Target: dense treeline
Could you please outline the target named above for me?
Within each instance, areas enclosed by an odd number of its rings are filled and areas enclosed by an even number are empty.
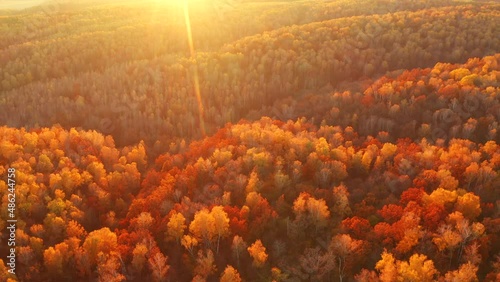
[[[360,83],[354,87],[345,84],[340,88],[351,89],[339,92],[327,87],[301,96],[296,99],[289,97],[275,101],[273,105],[264,107],[249,114],[250,119],[271,113],[270,116],[281,120],[294,119],[301,117],[309,117],[308,121],[319,125],[324,124],[345,126],[351,126],[362,135],[371,135],[383,141],[395,141],[399,138],[410,138],[416,140],[423,138],[433,141],[441,139],[461,138],[483,143],[489,140],[500,141],[498,125],[500,121],[500,99],[498,90],[500,86],[500,54],[479,59],[475,57],[464,64],[439,63],[431,68],[391,72],[371,83],[366,82]]]
[[[128,144],[143,139],[150,144],[160,140],[169,145],[172,136],[189,139],[202,136],[203,127],[207,133],[212,133],[227,122],[238,120],[251,110],[307,88],[311,89],[364,77],[373,77],[395,69],[421,67],[429,67],[440,61],[463,62],[469,57],[494,54],[500,44],[500,29],[498,23],[500,15],[500,6],[496,4],[451,7],[413,12],[399,12],[391,14],[352,17],[283,28],[269,33],[246,38],[224,46],[221,52],[198,53],[194,58],[179,57],[172,54],[161,56],[151,60],[142,60],[113,66],[102,72],[83,73],[77,76],[68,76],[43,82],[37,82],[3,93],[1,102],[3,110],[0,119],[3,123],[12,126],[49,126],[56,122],[64,126],[79,126],[114,134],[119,144]],[[34,98],[33,93],[44,96],[43,102]],[[199,81],[200,100],[196,94],[196,81]],[[19,113],[14,119],[12,112]]]
[[[140,8],[135,5],[102,5],[95,7],[78,7],[78,4],[66,4],[52,5],[39,9],[30,9],[23,13],[0,19],[0,33],[2,37],[0,44],[0,62],[3,66],[0,76],[0,90],[10,90],[35,81],[74,75],[90,71],[101,71],[116,64],[143,59],[150,59],[164,54],[179,53],[185,55],[189,54],[188,42],[182,5],[171,3],[165,6],[154,2],[141,3]],[[348,1],[322,2],[312,1],[269,4],[243,3],[227,7],[205,3],[201,6],[197,3],[190,6],[190,13],[194,44],[198,51],[217,51],[222,45],[247,36],[294,24],[303,24],[330,19],[361,15],[380,14],[404,10],[413,11],[432,5],[434,7],[458,5],[450,1],[413,2],[409,1],[364,1],[355,5]],[[286,16],[277,17],[276,14],[283,14],[284,5],[286,10]]]
[[[425,277],[423,281],[455,281],[496,280],[498,273],[498,202],[500,148],[495,141],[479,144],[461,139],[452,139],[449,145],[431,144],[425,138],[416,143],[402,138],[396,143],[384,143],[372,137],[360,137],[351,127],[323,126],[316,129],[302,120],[285,122],[264,118],[257,122],[228,125],[213,136],[184,147],[182,153],[161,155],[148,172],[143,171],[146,157],[143,145],[117,150],[111,138],[96,133],[56,128],[30,132],[2,127],[2,169],[16,168],[18,182],[18,278],[24,281],[56,281],[97,277],[102,281],[143,280],[205,281],[236,274],[249,281],[265,280],[288,281],[352,279],[356,274],[357,279],[368,281]],[[2,227],[6,217],[2,205]],[[5,189],[1,189],[6,205]]]

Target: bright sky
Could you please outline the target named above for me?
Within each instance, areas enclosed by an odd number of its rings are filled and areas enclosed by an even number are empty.
[[[21,9],[30,7],[38,5],[46,1],[42,0],[0,0],[0,9]]]
[[[39,5],[45,3],[50,4],[51,2],[56,4],[66,2],[73,2],[69,0],[0,0],[0,9],[22,9],[31,7]],[[142,2],[135,0],[136,1],[126,0],[78,0],[73,3],[77,3],[81,4],[82,2],[86,3],[88,2],[92,3],[113,2]],[[171,1],[169,0],[164,0],[161,2],[167,1]],[[156,1],[162,1],[160,0],[153,0]]]
[[[0,9],[22,9],[31,7],[39,5],[43,3],[49,3],[53,1],[57,3],[68,1],[69,0],[0,0]],[[109,2],[127,2],[131,3],[138,2],[154,2],[162,4],[182,4],[185,0],[144,0],[140,1],[124,0],[85,0],[76,2],[94,2],[98,3]],[[203,4],[205,5],[212,2],[217,2],[216,6],[234,5],[234,3],[239,1],[231,0],[186,0],[192,4],[196,3],[196,5]]]

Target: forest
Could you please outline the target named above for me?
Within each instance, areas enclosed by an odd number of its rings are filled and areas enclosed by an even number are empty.
[[[272,282],[429,281],[455,282],[500,281],[500,50],[500,2],[453,0],[346,0],[324,1],[302,0],[144,0],[69,1],[51,0],[26,8],[0,1],[0,281],[169,281]]]

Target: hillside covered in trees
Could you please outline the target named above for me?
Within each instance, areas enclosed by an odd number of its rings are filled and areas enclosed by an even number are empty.
[[[89,1],[73,2],[53,0],[24,10],[10,10],[0,5],[0,274],[0,281],[469,281],[500,281],[500,4],[496,1],[412,0],[265,1],[249,0],[131,1]]]

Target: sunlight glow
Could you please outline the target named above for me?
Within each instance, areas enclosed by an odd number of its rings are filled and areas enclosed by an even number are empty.
[[[187,4],[191,6],[194,6],[205,5],[209,4],[213,1],[209,0],[155,0],[153,1],[157,4],[163,4],[171,6],[175,5],[182,6]]]

